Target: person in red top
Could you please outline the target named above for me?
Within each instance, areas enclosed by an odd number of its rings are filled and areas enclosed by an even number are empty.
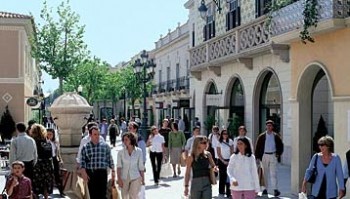
[[[6,186],[7,194],[9,195],[9,199],[30,199],[32,195],[32,189],[31,180],[23,175],[24,167],[24,163],[20,161],[14,161],[11,166],[12,166],[12,170],[11,174],[8,179]]]

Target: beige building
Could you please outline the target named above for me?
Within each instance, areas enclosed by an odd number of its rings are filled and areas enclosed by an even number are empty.
[[[0,12],[0,70],[1,68],[0,77],[0,109],[1,115],[7,105],[13,117],[16,122],[22,121],[26,122],[33,117],[32,112],[32,108],[26,104],[27,98],[31,97],[35,94],[39,94],[41,91],[40,85],[38,83],[41,75],[40,70],[31,55],[31,48],[29,40],[33,32],[34,25],[34,21],[32,17],[25,15],[4,12]]]
[[[189,91],[190,84],[189,79],[189,28],[187,22],[181,26],[179,22],[177,29],[176,27],[173,31],[169,30],[167,34],[155,42],[155,49],[151,52],[154,56],[156,64],[154,82],[155,86],[153,90],[153,99],[155,102],[155,124],[160,125],[162,120],[168,116],[175,119],[180,117],[189,122],[194,117],[194,106],[190,106],[190,99],[191,97]],[[189,123],[188,124],[186,131],[189,129]]]
[[[347,58],[350,50],[349,7],[346,1],[337,1],[327,0],[317,1],[320,15],[317,28],[310,28],[316,43],[303,44],[300,40],[299,35],[303,22],[303,1],[297,1],[275,12],[270,32],[267,25],[267,18],[263,1],[246,1],[232,0],[227,3],[223,3],[221,12],[217,11],[214,1],[206,0],[205,3],[208,8],[207,14],[204,21],[198,11],[201,1],[190,0],[184,5],[189,11],[190,43],[190,67],[191,73],[195,78],[191,79],[191,104],[196,106],[196,114],[205,122],[209,115],[214,116],[217,123],[221,126],[227,126],[229,118],[239,117],[247,127],[249,136],[255,141],[257,137],[265,128],[265,120],[270,119],[274,120],[277,128],[283,139],[285,150],[282,159],[283,164],[291,165],[291,189],[294,194],[298,192],[307,166],[315,148],[313,139],[319,126],[335,139],[335,152],[341,155],[343,161],[345,151],[349,148],[350,136],[350,92],[348,82],[350,71]]]

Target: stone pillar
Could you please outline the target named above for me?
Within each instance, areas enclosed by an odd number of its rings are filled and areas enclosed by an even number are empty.
[[[84,188],[81,183],[77,183],[76,158],[80,141],[82,137],[82,127],[86,122],[84,118],[88,118],[92,108],[88,103],[86,99],[76,93],[68,92],[70,93],[65,93],[57,98],[53,103],[49,109],[51,111],[51,115],[56,118],[55,122],[59,129],[59,137],[61,149],[61,156],[64,163],[64,167],[69,173],[66,186],[64,191],[69,197],[73,199],[77,198],[83,198],[82,193]]]

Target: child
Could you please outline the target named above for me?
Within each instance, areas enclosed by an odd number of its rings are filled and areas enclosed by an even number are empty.
[[[10,199],[22,199],[31,198],[32,193],[32,189],[31,180],[23,175],[24,167],[24,163],[20,161],[14,161],[11,166],[12,169],[11,174],[8,178],[6,185],[7,194],[8,194]]]

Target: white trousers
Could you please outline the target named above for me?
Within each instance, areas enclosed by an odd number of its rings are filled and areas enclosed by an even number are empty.
[[[271,183],[271,187],[273,190],[277,189],[277,174],[276,176],[277,168],[277,159],[276,154],[264,154],[262,160],[262,164],[263,168],[265,185],[266,189],[268,189],[268,182],[270,178]]]

